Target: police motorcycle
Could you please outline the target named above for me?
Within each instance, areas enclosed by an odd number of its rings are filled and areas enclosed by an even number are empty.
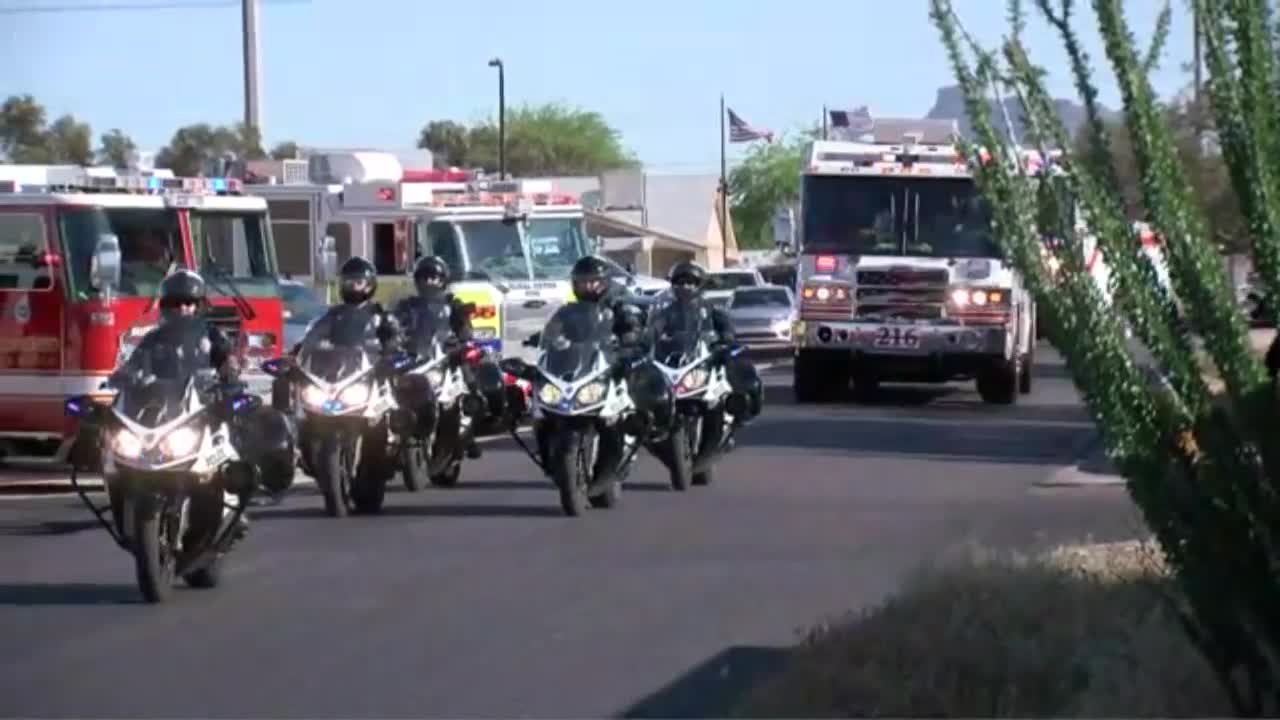
[[[714,461],[731,447],[735,419],[747,415],[745,396],[733,392],[725,361],[742,353],[743,347],[733,346],[711,349],[716,337],[715,332],[704,332],[693,322],[688,326],[659,322],[655,328],[655,366],[671,384],[675,405],[675,415],[671,431],[661,440],[652,444],[650,450],[668,468],[673,489],[683,491],[691,485],[709,485],[713,479],[712,466]]]
[[[382,358],[363,343],[338,343],[328,338],[305,337],[296,359],[284,356],[263,362],[262,370],[274,377],[286,377],[291,379],[301,450],[309,455],[307,462],[323,495],[326,514],[332,517],[345,517],[349,512],[378,513],[383,506],[387,483],[396,470],[394,458],[390,451],[389,416],[395,405],[390,380],[413,361],[407,353],[394,353]]]
[[[213,588],[219,583],[223,558],[243,532],[241,520],[258,480],[258,468],[237,451],[247,430],[244,421],[258,411],[263,402],[242,383],[219,383],[215,371],[207,368],[162,379],[141,369],[128,373],[117,372],[101,388],[117,391],[111,403],[98,403],[91,394],[68,398],[65,414],[93,424],[98,430],[103,456],[103,481],[109,497],[109,508],[98,508],[78,483],[74,469],[71,478],[79,496],[121,548],[133,554],[139,587],[147,602],[158,603],[170,596],[176,576],[194,588]]]
[[[648,354],[629,352],[619,346],[608,322],[602,322],[594,305],[575,301],[562,307],[542,331],[523,343],[540,351],[535,366],[514,357],[500,361],[502,371],[534,383],[532,415],[539,450],[533,452],[513,430],[511,435],[552,480],[558,490],[562,509],[568,516],[579,516],[588,508],[613,508],[620,502],[623,482],[633,468],[641,442],[658,432],[671,415],[671,398],[664,380],[655,374]]]
[[[394,393],[396,407],[390,414],[391,443],[407,488],[411,492],[419,490],[427,483],[442,487],[455,486],[459,481],[466,443],[475,423],[484,417],[487,409],[483,399],[469,391],[462,365],[481,351],[470,344],[450,349],[431,328],[425,328],[411,357],[396,356],[403,369],[397,381]]]

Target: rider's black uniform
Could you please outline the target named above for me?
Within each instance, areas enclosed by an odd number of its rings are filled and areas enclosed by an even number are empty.
[[[308,328],[304,338],[324,339],[337,345],[359,346],[375,340],[380,351],[388,351],[398,347],[404,334],[397,319],[373,299],[377,286],[377,275],[375,266],[364,258],[357,256],[349,259],[340,269],[340,294],[342,302],[332,306]],[[272,383],[272,406],[288,414],[291,410],[290,378],[278,377]],[[289,355],[296,356],[300,348],[301,342],[289,351]]]
[[[456,353],[474,337],[468,306],[445,289],[451,276],[446,261],[434,255],[420,258],[414,269],[414,280],[418,295],[402,299],[395,307],[392,313],[410,343],[417,341],[414,318],[422,314],[446,318],[448,325],[448,335],[442,343],[447,352]],[[491,358],[485,357],[478,361],[474,369],[469,362],[461,362],[459,366],[469,390],[483,399],[490,413],[499,417],[504,407],[502,372]],[[466,439],[468,456],[478,458],[481,453],[472,433]]]

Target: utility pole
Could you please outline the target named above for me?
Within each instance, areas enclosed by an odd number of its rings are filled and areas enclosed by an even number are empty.
[[[1201,100],[1202,78],[1202,29],[1198,3],[1193,2],[1191,7],[1193,23],[1193,59],[1194,65],[1193,69],[1194,99],[1198,110]]]
[[[506,143],[505,132],[505,91],[504,62],[499,58],[495,57],[489,61],[488,66],[497,68],[498,74],[498,126],[499,142],[498,146],[499,176],[500,180],[506,180],[505,147]]]
[[[259,44],[258,39],[260,0],[242,0],[242,24],[244,83],[244,124],[247,129],[254,129],[261,133],[260,117],[259,56]]]

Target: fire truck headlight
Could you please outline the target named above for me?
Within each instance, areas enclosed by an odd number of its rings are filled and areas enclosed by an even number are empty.
[[[116,453],[122,457],[129,458],[136,458],[140,456],[142,451],[142,444],[140,439],[130,431],[122,430],[115,435],[113,443]]]
[[[970,299],[973,304],[979,306],[983,306],[987,304],[988,298],[987,293],[983,290],[976,290],[971,293]]]
[[[247,335],[247,344],[249,349],[258,351],[271,349],[275,344],[276,339],[273,333],[265,332],[254,332]]]
[[[951,295],[951,299],[954,304],[958,306],[964,306],[968,304],[970,300],[970,294],[968,290],[963,288],[959,288],[952,291]]]

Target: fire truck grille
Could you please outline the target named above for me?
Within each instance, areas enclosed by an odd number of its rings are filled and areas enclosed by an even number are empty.
[[[856,314],[857,318],[872,319],[934,320],[942,318],[946,300],[949,275],[946,269],[889,268],[891,269],[859,270],[856,277]]]

